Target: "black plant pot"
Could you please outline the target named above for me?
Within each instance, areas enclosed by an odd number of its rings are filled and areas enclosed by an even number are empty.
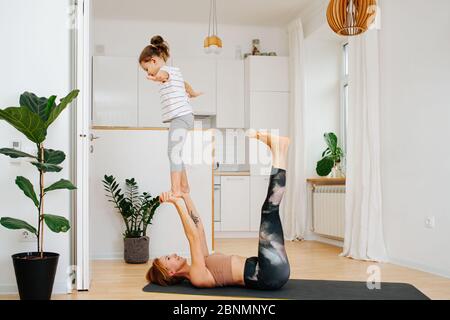
[[[41,260],[39,252],[29,252],[27,253],[20,253],[12,256],[16,277],[20,298],[22,300],[50,300],[53,288],[54,281],[58,263],[59,255],[56,253],[44,252]]]
[[[145,236],[144,237],[134,238],[124,238],[124,259],[126,263],[135,264],[143,264],[148,262],[149,258],[149,237]]]

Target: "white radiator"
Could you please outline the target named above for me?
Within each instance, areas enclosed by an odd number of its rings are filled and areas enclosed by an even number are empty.
[[[313,231],[318,234],[335,238],[344,238],[345,230],[345,186],[314,186],[313,193],[312,209],[313,213]]]

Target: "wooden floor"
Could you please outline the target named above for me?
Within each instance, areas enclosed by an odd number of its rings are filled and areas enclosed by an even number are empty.
[[[367,281],[367,268],[372,265],[379,265],[381,272],[381,282],[400,282],[412,284],[432,299],[450,299],[450,279],[436,276],[426,273],[390,264],[380,264],[358,261],[337,256],[342,250],[336,247],[316,242],[288,242],[286,246],[291,266],[291,278],[304,279],[343,280]],[[94,261],[92,265],[93,270],[91,288],[90,292],[79,292],[68,295],[55,295],[52,299],[148,299],[152,300],[163,299],[220,299],[220,297],[144,293],[142,289],[146,283],[144,277],[149,265],[128,265],[121,261]],[[256,256],[257,240],[251,239],[218,239],[216,243],[216,251],[228,254],[236,254],[244,256]],[[17,296],[0,296],[0,299],[17,299]]]

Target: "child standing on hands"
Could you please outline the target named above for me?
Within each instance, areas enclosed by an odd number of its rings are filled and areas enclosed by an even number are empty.
[[[162,110],[162,120],[165,124],[170,122],[168,142],[168,154],[170,163],[171,177],[171,194],[175,197],[179,197],[184,193],[190,192],[185,166],[182,160],[182,148],[184,144],[188,130],[192,129],[194,125],[194,118],[192,106],[190,105],[189,98],[194,98],[200,95],[200,93],[195,92],[189,84],[185,82],[179,68],[167,66],[166,64],[170,55],[168,45],[160,35],[152,37],[150,46],[145,47],[140,56],[139,61],[140,65],[148,74],[147,79],[160,83],[160,91]]]

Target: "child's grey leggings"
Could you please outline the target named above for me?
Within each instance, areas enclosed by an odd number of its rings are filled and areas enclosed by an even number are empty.
[[[283,230],[279,214],[279,206],[285,191],[286,177],[286,170],[278,168],[272,168],[267,196],[261,211],[261,222],[259,234],[259,238],[258,257],[251,257],[246,260],[244,274],[245,287],[264,290],[275,290],[281,288],[288,280],[290,276],[290,267],[284,244],[284,239]]]
[[[168,155],[170,163],[170,168],[171,172],[178,172],[184,170],[185,168],[182,158],[183,152],[183,148],[186,138],[188,130],[193,129],[194,125],[194,116],[191,112],[190,114],[180,116],[171,120],[169,129],[168,140]]]

